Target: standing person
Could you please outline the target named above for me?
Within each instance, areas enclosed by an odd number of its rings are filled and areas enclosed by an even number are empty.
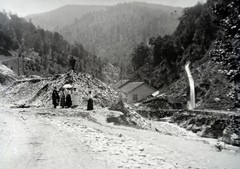
[[[72,107],[74,108],[78,106],[78,95],[76,89],[77,88],[73,88],[72,99]]]
[[[69,109],[72,105],[71,94],[70,93],[72,92],[68,91],[67,90],[66,101],[66,105]]]
[[[76,61],[73,57],[72,55],[69,62],[70,62],[71,69],[74,71],[74,69]]]
[[[65,98],[66,100],[65,96],[65,92],[63,87],[62,90],[60,94],[60,105],[63,109],[65,105]]]
[[[59,95],[57,91],[56,87],[54,87],[52,95],[52,102],[54,106],[55,109],[58,104],[59,102]]]
[[[93,100],[92,91],[89,91],[88,95],[88,99],[87,110],[93,110]]]

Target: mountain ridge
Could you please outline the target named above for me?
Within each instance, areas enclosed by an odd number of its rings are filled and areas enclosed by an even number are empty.
[[[65,25],[69,24],[73,22],[75,18],[79,18],[83,15],[87,13],[89,13],[100,10],[104,10],[106,7],[107,6],[95,5],[66,5],[47,12],[36,14],[27,15],[27,16],[23,18],[27,19],[31,19],[34,25],[42,27],[43,29],[52,30],[59,26]],[[61,21],[64,20],[64,22]]]
[[[157,36],[161,35],[172,34],[176,28],[179,22],[178,19],[181,15],[182,11],[182,8],[179,8],[161,5],[142,3],[135,2],[133,3],[126,3],[120,4],[113,6],[108,7],[103,11],[99,11],[84,15],[74,23],[57,30],[63,37],[71,43],[78,42],[82,44],[89,51],[102,58],[107,58],[113,63],[119,63],[119,60],[127,60],[122,62],[127,62],[131,59],[129,57],[135,46],[142,41],[147,41],[147,39],[153,36]]]

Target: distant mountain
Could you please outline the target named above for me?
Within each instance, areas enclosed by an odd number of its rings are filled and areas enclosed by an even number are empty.
[[[52,11],[47,12],[38,14],[34,14],[26,16],[25,19],[29,20],[30,19],[35,26],[39,26],[44,29],[51,30],[55,29],[57,27],[62,27],[69,24],[72,24],[76,18],[80,18],[85,14],[90,13],[96,11],[104,10],[107,7],[105,6],[101,6],[91,5],[85,6],[87,5],[67,5],[62,7],[61,7]]]
[[[178,19],[182,13],[182,8],[173,7],[161,5],[136,2],[133,3],[125,3],[107,7],[105,10],[89,13],[76,20],[72,25],[68,25],[62,28],[57,30],[65,39],[72,43],[77,42],[83,44],[83,47],[94,54],[102,58],[107,58],[113,63],[119,64],[122,59],[124,64],[130,60],[130,55],[136,45],[141,42],[147,42],[150,37],[157,36],[161,36],[173,33],[179,23]]]

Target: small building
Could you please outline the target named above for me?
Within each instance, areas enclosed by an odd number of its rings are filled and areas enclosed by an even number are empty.
[[[124,93],[127,98],[127,103],[133,103],[141,100],[147,98],[147,96],[151,95],[153,93],[157,90],[143,82],[129,82],[124,85],[120,86],[117,90],[122,92],[123,93]]]

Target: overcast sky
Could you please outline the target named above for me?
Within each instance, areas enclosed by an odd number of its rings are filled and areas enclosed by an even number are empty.
[[[188,7],[193,6],[199,2],[206,2],[206,0],[0,0],[0,11],[5,10],[6,12],[10,12],[15,13],[22,17],[27,15],[32,14],[40,13],[50,11],[52,10],[68,4],[90,5],[114,5],[118,3],[129,2],[137,1],[138,2],[143,2],[159,4],[175,6],[184,7]]]

